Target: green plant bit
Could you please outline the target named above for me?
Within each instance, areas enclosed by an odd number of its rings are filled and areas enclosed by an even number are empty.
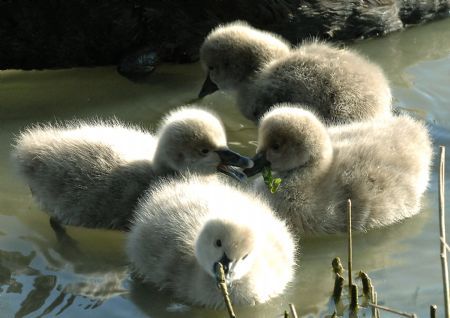
[[[270,167],[266,167],[262,170],[262,174],[264,181],[264,182],[272,194],[274,194],[278,189],[282,181],[282,179],[280,178],[273,178],[271,169]]]

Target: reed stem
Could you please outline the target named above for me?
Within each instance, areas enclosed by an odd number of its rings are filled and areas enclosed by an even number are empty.
[[[371,279],[368,276],[365,272],[360,271],[359,276],[361,279],[363,287],[363,295],[364,295],[369,298],[371,297],[370,291],[372,287]]]
[[[352,223],[351,216],[352,218],[352,213],[351,209],[352,209],[351,203],[351,199],[348,199],[347,203],[347,207],[348,231],[348,281],[349,287],[350,289],[353,283],[352,278]]]
[[[341,261],[339,257],[335,257],[332,261],[332,265],[334,273],[342,276],[344,271],[344,269],[342,265]]]
[[[356,312],[358,309],[358,288],[356,284],[352,284],[351,286],[350,301],[350,308],[351,312]]]
[[[340,274],[336,274],[335,282],[334,287],[333,293],[333,297],[335,304],[339,303],[340,300],[342,295],[342,292],[344,284],[344,279]]]
[[[290,311],[292,316],[294,317],[292,318],[298,318],[298,317],[294,304],[289,304]]]
[[[231,302],[227,288],[225,279],[225,275],[222,263],[218,263],[218,267],[217,269],[219,282],[218,280],[218,286],[221,291],[224,298],[224,301],[230,318],[236,318]]]
[[[445,214],[445,146],[440,146],[440,158],[439,181],[439,200],[440,240],[440,254],[442,270],[443,280],[444,297],[445,311],[445,317],[450,318],[449,297],[449,282],[448,273],[446,241]]]
[[[374,307],[373,307],[375,315],[375,318],[379,318],[380,316],[380,314],[378,308]],[[374,291],[374,304],[377,305],[378,305],[378,302],[377,293],[378,292]]]
[[[437,316],[437,305],[431,305],[430,308],[430,318],[436,318]]]

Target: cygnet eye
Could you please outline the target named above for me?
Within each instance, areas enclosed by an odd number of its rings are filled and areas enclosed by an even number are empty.
[[[271,147],[272,149],[276,151],[280,149],[280,144],[276,143],[274,143]]]
[[[208,154],[209,153],[209,149],[204,148],[204,149],[201,150],[201,153],[204,154]]]
[[[216,239],[215,246],[217,247],[221,247],[222,245],[222,243],[220,239],[218,239],[217,241]]]
[[[212,66],[208,66],[209,71],[213,71],[214,69],[214,67]]]
[[[248,256],[250,254],[247,254],[241,258],[243,259],[241,260],[245,260]]]

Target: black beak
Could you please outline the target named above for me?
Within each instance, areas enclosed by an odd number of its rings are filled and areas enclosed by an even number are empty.
[[[270,167],[270,162],[266,159],[265,152],[260,152],[253,157],[252,160],[254,164],[253,167],[244,170],[244,173],[249,177],[253,176],[259,173],[266,167]]]
[[[207,76],[204,82],[200,92],[198,96],[200,98],[202,98],[213,93],[219,89],[217,85],[213,82],[212,81],[208,72]]]
[[[223,149],[215,152],[219,155],[221,161],[217,169],[218,171],[235,179],[239,181],[242,181],[246,179],[246,175],[240,170],[232,167],[233,166],[244,168],[248,168],[253,166],[253,162],[252,160],[228,149]]]
[[[249,158],[242,156],[239,154],[230,150],[231,149],[220,149],[222,150],[217,150],[216,152],[219,156],[221,160],[221,164],[226,165],[244,168],[249,168],[253,167],[253,161]]]
[[[224,253],[219,261],[214,263],[213,268],[214,272],[217,273],[218,268],[217,268],[219,263],[221,263],[222,264],[225,275],[226,276],[228,275],[230,268],[230,262],[231,264],[232,260],[230,260],[226,254],[227,253]]]

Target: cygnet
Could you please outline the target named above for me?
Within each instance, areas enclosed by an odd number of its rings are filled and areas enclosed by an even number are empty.
[[[276,103],[288,102],[305,104],[316,112],[327,124],[346,123],[391,115],[391,90],[382,69],[356,52],[349,49],[341,49],[325,42],[315,41],[306,42],[291,50],[289,43],[276,34],[255,29],[244,22],[239,21],[219,26],[211,31],[202,44],[200,51],[200,59],[207,76],[199,97],[205,96],[218,89],[236,95],[237,105],[244,116],[256,123],[267,110]]]
[[[218,169],[228,173],[227,165],[233,165],[242,167],[251,165],[252,161],[235,153],[228,149],[224,127],[218,118],[206,111],[195,107],[182,107],[172,112],[165,117],[156,136],[140,128],[124,124],[116,120],[91,122],[77,121],[64,124],[34,126],[21,133],[17,139],[12,153],[13,161],[19,173],[28,184],[35,199],[48,214],[57,221],[67,225],[121,229],[127,229],[131,215],[140,195],[159,177],[186,171],[193,171],[203,174],[214,174]]]
[[[246,170],[247,175],[252,175],[269,165],[275,176],[282,179],[277,192],[270,194],[262,180],[256,179],[257,191],[264,192],[278,214],[289,222],[299,233],[332,233],[345,231],[347,222],[347,200],[352,199],[352,224],[354,229],[363,231],[388,225],[417,214],[420,209],[420,199],[427,187],[432,156],[432,144],[426,127],[421,123],[405,115],[379,120],[362,122],[326,128],[316,115],[298,105],[285,104],[274,108],[263,117],[259,127],[257,155],[254,168]]]
[[[127,244],[127,252],[137,276],[141,278],[173,293],[176,298],[190,304],[215,308],[224,307],[223,297],[217,286],[217,265],[219,261],[223,266],[232,305],[252,305],[265,302],[283,292],[288,284],[293,279],[295,263],[295,245],[293,237],[284,222],[277,218],[267,204],[254,193],[216,179],[189,175],[184,179],[164,180],[141,198],[134,216],[134,223],[129,234]]]
[[[254,28],[245,22],[241,21],[236,21],[224,25],[220,25],[211,31],[204,41],[200,49],[200,58],[202,66],[206,73],[206,79],[200,92],[198,97],[203,97],[212,93],[219,89],[223,91],[232,93],[240,89],[241,85],[248,83],[262,69],[273,60],[288,55],[290,50],[290,44],[281,37],[273,33],[262,31]]]

